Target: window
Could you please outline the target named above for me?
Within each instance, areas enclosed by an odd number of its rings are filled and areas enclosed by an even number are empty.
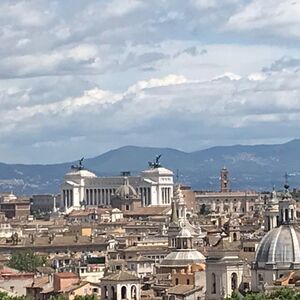
[[[237,233],[235,231],[233,234],[233,241],[237,241]]]
[[[108,293],[107,286],[104,286],[104,298],[107,299],[108,297]]]
[[[188,278],[187,280],[187,285],[191,284],[190,283],[190,280]]]
[[[179,283],[179,281],[177,277],[175,280],[175,285],[178,285]]]
[[[216,277],[215,273],[212,273],[212,287],[211,292],[212,294],[216,294]]]
[[[122,286],[121,291],[121,299],[127,299],[127,288],[124,286]]]
[[[238,287],[238,282],[237,282],[238,280],[237,275],[236,273],[232,273],[231,278],[231,287],[232,291],[236,290]]]

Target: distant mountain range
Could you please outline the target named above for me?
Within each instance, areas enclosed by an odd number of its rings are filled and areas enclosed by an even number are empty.
[[[87,159],[83,162],[85,167],[100,176],[119,175],[121,171],[129,171],[133,174],[137,174],[148,167],[148,162],[154,159],[157,154],[162,154],[161,161],[162,165],[174,171],[175,177],[178,181],[195,189],[219,190],[219,171],[225,165],[230,173],[232,190],[256,189],[261,191],[266,190],[271,190],[273,185],[278,189],[282,189],[285,171],[290,175],[289,180],[291,187],[300,187],[300,140],[296,139],[283,144],[246,146],[242,145],[226,146],[220,146],[189,153],[168,148],[159,148],[127,146],[112,150],[96,157]],[[38,165],[8,164],[0,163],[0,191],[12,191],[17,194],[58,193],[64,175],[74,162],[60,164]]]

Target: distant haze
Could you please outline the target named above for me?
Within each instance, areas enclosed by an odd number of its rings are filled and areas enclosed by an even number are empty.
[[[290,175],[289,180],[291,187],[300,187],[300,162],[299,158],[300,148],[300,140],[293,140],[287,143],[271,145],[262,145],[244,146],[240,145],[215,147],[189,153],[169,148],[159,148],[128,146],[113,150],[96,157],[84,160],[83,164],[88,169],[94,172],[99,176],[114,176],[119,175],[121,171],[131,171],[133,175],[148,168],[148,161],[153,161],[158,153],[162,155],[161,162],[163,166],[174,171],[175,180],[182,184],[189,185],[194,189],[219,190],[219,172],[224,165],[229,169],[232,190],[271,190],[274,184],[278,190],[283,188],[285,171]],[[70,168],[73,162],[59,164],[43,165],[0,164],[0,191],[13,191],[20,194],[45,193],[58,193],[64,175]]]

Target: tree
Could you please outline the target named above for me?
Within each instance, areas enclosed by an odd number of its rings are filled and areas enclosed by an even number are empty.
[[[34,272],[38,266],[39,267],[45,265],[46,261],[46,257],[39,256],[34,254],[34,252],[30,250],[25,250],[27,251],[18,251],[13,254],[12,255],[10,261],[9,260],[8,266],[15,269],[26,272]]]
[[[293,289],[287,288],[283,288],[275,291],[270,291],[263,293],[252,293],[246,294],[243,300],[300,300],[300,291],[297,291]],[[233,293],[231,297],[230,297],[225,300],[237,300],[241,298],[235,293]]]
[[[31,300],[33,299],[23,296],[10,296],[6,293],[4,292],[0,292],[0,300]]]
[[[65,295],[61,294],[61,295],[54,296],[50,296],[49,300],[67,300],[67,297]]]

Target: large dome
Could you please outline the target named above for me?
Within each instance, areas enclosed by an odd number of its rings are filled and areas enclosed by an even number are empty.
[[[139,196],[134,188],[134,187],[129,184],[129,181],[127,177],[124,177],[124,181],[122,185],[118,188],[117,189],[115,193],[118,196],[123,198],[127,198],[132,197],[136,198]]]
[[[272,267],[275,268],[292,268],[294,264],[300,264],[300,232],[292,225],[282,225],[278,227],[273,229],[264,236],[259,245],[256,252],[255,262],[258,268]]]
[[[160,267],[186,267],[189,265],[196,263],[203,263],[205,262],[205,258],[203,254],[196,250],[192,249],[178,249],[180,250],[175,250],[167,255],[162,261],[160,265]]]

